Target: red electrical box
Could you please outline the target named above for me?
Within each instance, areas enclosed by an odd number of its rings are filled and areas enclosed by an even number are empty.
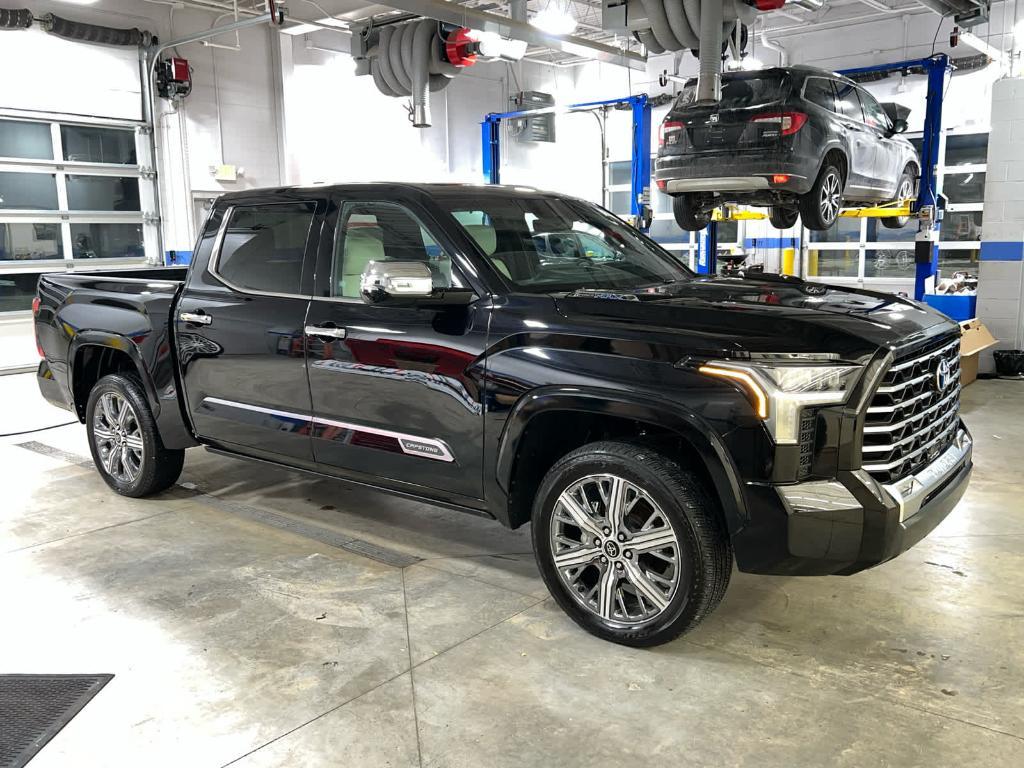
[[[156,78],[157,92],[161,97],[171,99],[182,99],[190,93],[192,88],[191,71],[187,58],[172,57],[159,61],[156,70]]]

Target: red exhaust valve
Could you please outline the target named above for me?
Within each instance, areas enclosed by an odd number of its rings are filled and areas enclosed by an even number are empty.
[[[478,41],[472,37],[472,31],[468,28],[463,27],[455,30],[448,35],[445,41],[445,54],[449,63],[458,67],[466,67],[474,65],[477,59]]]

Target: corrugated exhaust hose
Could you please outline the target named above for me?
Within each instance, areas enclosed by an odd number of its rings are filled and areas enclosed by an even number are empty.
[[[0,29],[14,30],[15,29],[28,29],[32,24],[34,19],[32,11],[25,9],[8,9],[0,8]]]
[[[706,0],[628,0],[642,6],[650,27],[636,31],[635,36],[653,54],[686,50],[698,51],[703,47],[701,36],[703,11]],[[721,36],[717,50],[721,49],[721,40],[727,40],[734,32],[738,22],[749,26],[756,17],[757,9],[743,0],[713,0],[709,5],[711,12],[718,17],[721,28]]]
[[[66,39],[100,44],[120,46],[148,46],[152,40],[151,33],[135,28],[114,28],[78,22],[62,18],[53,14],[47,14],[41,18],[41,27],[47,32]]]
[[[429,93],[446,88],[459,69],[441,58],[442,41],[438,31],[438,23],[430,19],[421,19],[405,23],[385,26],[380,31],[377,45],[368,51],[371,75],[376,86],[383,95],[394,97],[413,97],[413,126],[418,127],[429,127],[431,122]]]

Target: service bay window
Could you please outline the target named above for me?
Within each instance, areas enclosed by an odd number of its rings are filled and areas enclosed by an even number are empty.
[[[47,120],[0,116],[0,312],[28,310],[39,273],[63,269],[144,266],[149,256],[158,261],[157,219],[150,136],[138,123],[85,123],[57,117]]]

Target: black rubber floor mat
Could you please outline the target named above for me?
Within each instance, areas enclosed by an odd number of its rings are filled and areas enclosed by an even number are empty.
[[[0,675],[0,768],[23,768],[114,676],[109,674],[89,675],[15,675]]]

